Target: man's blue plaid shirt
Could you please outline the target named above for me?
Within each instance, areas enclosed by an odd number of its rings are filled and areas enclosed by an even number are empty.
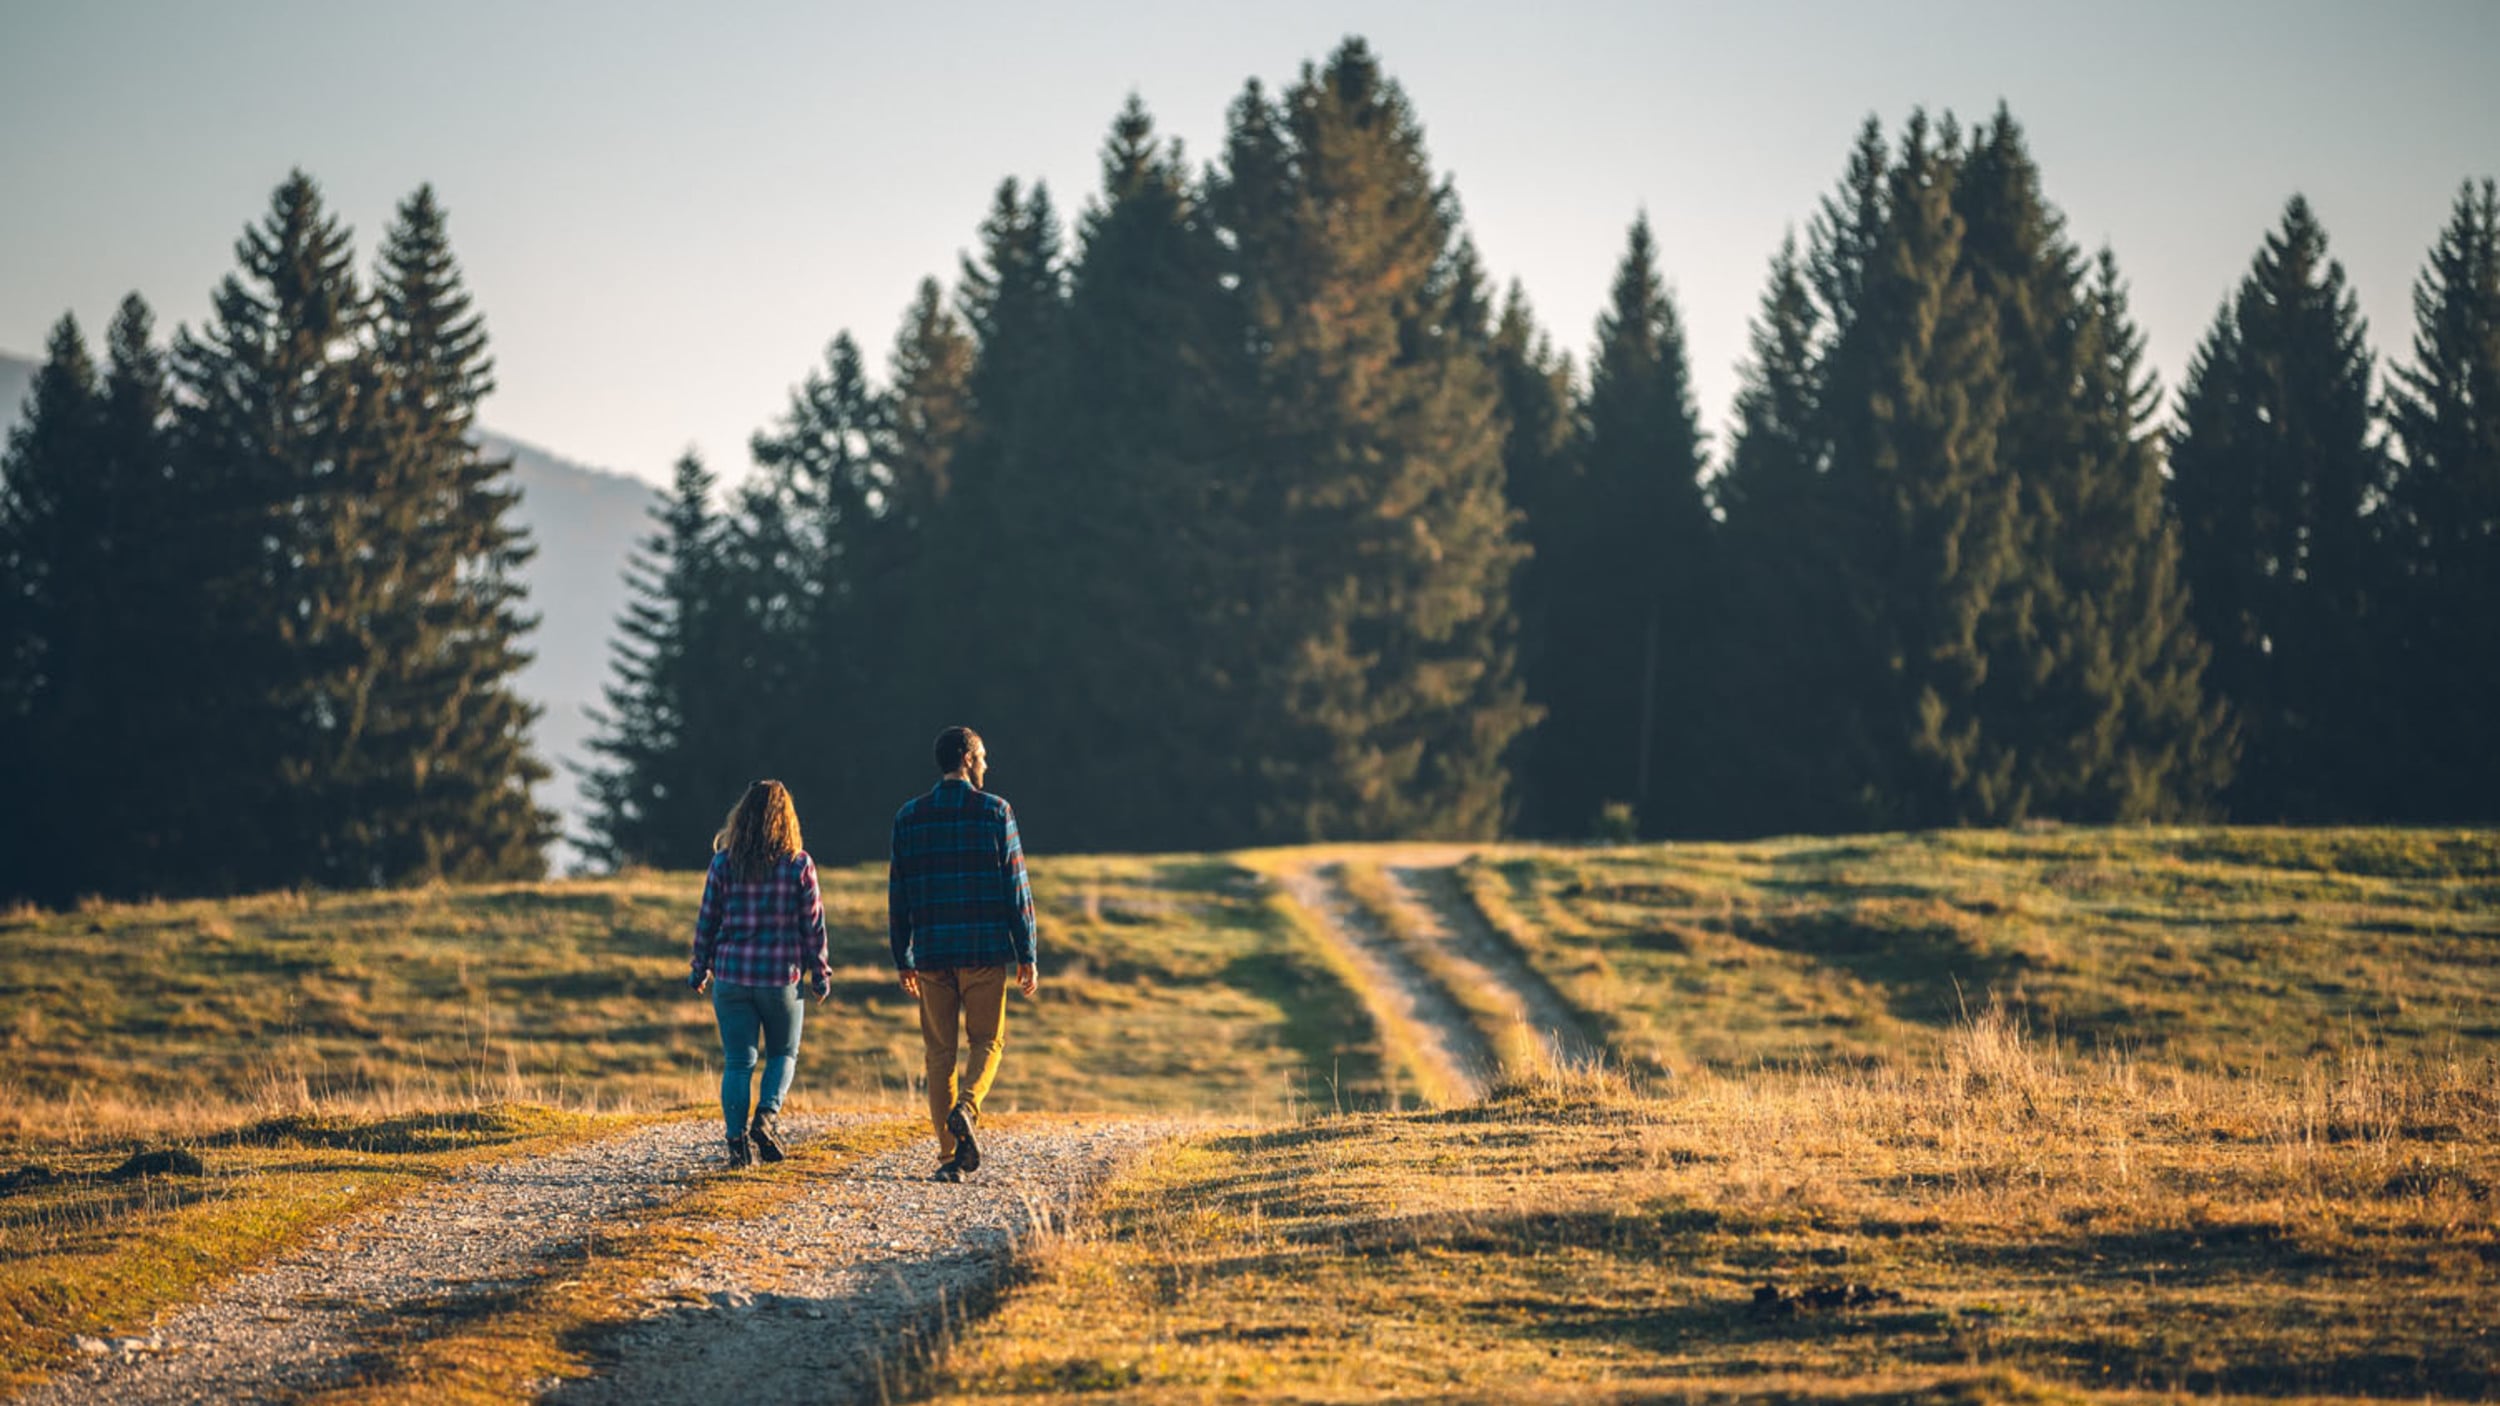
[[[1035,912],[1015,818],[1009,803],[962,780],[948,779],[902,806],[894,819],[889,872],[889,936],[896,968],[906,971],[1012,964],[1035,965]]]

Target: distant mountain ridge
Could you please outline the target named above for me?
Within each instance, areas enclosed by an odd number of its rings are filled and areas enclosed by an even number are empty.
[[[592,729],[583,709],[597,705],[608,675],[610,635],[629,598],[623,576],[635,544],[653,528],[647,511],[662,501],[656,489],[630,476],[579,464],[536,446],[487,429],[479,438],[489,453],[512,458],[521,495],[517,513],[538,549],[523,571],[538,626],[523,642],[535,657],[517,678],[522,694],[544,710],[535,730],[536,750],[557,772],[537,790],[540,802],[560,812],[567,835],[580,834],[584,811],[572,767],[591,760],[586,744]],[[0,434],[17,423],[39,362],[0,352]],[[560,869],[576,856],[568,845],[550,858]]]

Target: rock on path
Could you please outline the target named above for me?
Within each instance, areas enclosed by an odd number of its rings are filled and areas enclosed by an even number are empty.
[[[580,1258],[601,1232],[684,1193],[694,1172],[717,1161],[719,1132],[709,1119],[654,1126],[539,1157],[476,1167],[379,1212],[340,1223],[271,1266],[245,1274],[207,1299],[163,1318],[142,1349],[114,1352],[71,1370],[19,1398],[29,1406],[110,1400],[117,1406],[269,1400],[340,1383],[361,1374],[397,1319],[507,1295]]]
[[[888,1386],[882,1376],[940,1321],[1000,1276],[1020,1239],[1041,1226],[1059,1224],[1091,1187],[1177,1129],[1168,1123],[1120,1122],[1004,1130],[982,1136],[983,1169],[960,1185],[932,1183],[933,1142],[863,1160],[770,1213],[721,1229],[709,1250],[646,1285],[650,1314],[607,1338],[594,1377],[542,1386],[544,1400],[574,1406],[610,1403],[727,1401],[749,1406],[804,1402],[878,1402]]]

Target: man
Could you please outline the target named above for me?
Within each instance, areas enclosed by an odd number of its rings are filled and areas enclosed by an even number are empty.
[[[889,936],[900,984],[919,1001],[930,1106],[942,1160],[935,1179],[957,1183],[982,1162],[976,1132],[980,1110],[1000,1065],[1009,966],[1027,998],[1036,991],[1035,914],[1014,815],[1006,800],[981,790],[988,762],[984,741],[971,728],[956,726],[938,735],[934,755],[942,776],[931,791],[904,804],[894,819],[889,868]],[[958,1021],[968,1047],[968,1079],[957,1080]]]

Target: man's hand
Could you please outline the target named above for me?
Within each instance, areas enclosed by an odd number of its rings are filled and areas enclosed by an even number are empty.
[[[1037,967],[1033,964],[1019,964],[1016,969],[1016,978],[1019,989],[1027,997],[1033,996],[1037,988]]]
[[[697,975],[690,975],[688,985],[698,993],[708,992],[712,981],[712,974],[707,971]]]
[[[909,995],[917,999],[920,993],[919,978],[915,970],[904,969],[898,973],[901,987]]]

